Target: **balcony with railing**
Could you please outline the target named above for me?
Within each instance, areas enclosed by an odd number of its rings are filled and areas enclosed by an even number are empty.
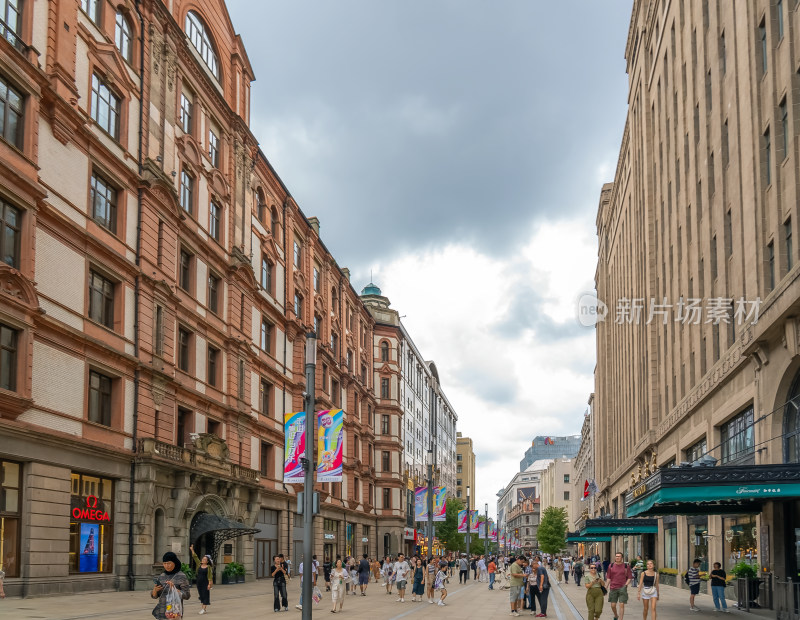
[[[0,39],[3,39],[15,49],[23,55],[30,62],[34,64],[39,55],[37,50],[23,40],[15,29],[0,17]]]

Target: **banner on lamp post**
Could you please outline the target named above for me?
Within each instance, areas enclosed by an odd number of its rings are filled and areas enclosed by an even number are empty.
[[[446,519],[446,494],[447,488],[443,486],[434,488],[434,495],[433,522],[444,522]]]
[[[467,510],[460,510],[458,513],[457,523],[458,525],[457,533],[467,533]]]
[[[415,521],[427,521],[428,517],[427,502],[427,487],[421,486],[423,487],[416,487],[415,492]]]
[[[284,472],[283,479],[284,483],[304,483],[304,473],[301,460],[305,454],[305,422],[306,416],[305,412],[294,412],[292,413],[285,413],[284,420],[285,449],[284,456]]]
[[[317,482],[342,482],[343,460],[343,410],[339,409],[317,411],[318,433],[318,449]]]

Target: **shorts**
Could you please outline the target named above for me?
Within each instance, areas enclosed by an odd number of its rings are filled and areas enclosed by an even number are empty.
[[[360,573],[359,576],[359,585],[368,585],[369,581],[369,574],[367,573]]]
[[[690,584],[690,593],[691,595],[695,595],[699,594],[700,586],[699,582],[696,584]]]
[[[521,598],[521,594],[523,590],[523,586],[515,586],[511,585],[509,590],[510,596],[510,602],[513,603],[517,601],[517,600]]]
[[[609,603],[617,603],[628,604],[628,592],[627,587],[623,586],[623,587],[616,589],[611,589],[609,592],[608,599]]]
[[[399,591],[400,590],[404,590],[406,589],[407,581],[405,580],[397,580],[396,585]]]
[[[658,592],[654,587],[652,594],[647,595],[646,588],[642,588],[641,597],[642,600],[658,599]]]

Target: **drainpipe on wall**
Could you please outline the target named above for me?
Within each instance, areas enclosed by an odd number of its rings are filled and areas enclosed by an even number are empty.
[[[134,302],[135,306],[134,321],[134,355],[138,363],[134,371],[133,421],[132,436],[132,453],[130,468],[129,496],[128,503],[129,510],[128,539],[128,561],[127,574],[129,590],[134,590],[135,581],[133,557],[134,537],[133,531],[134,525],[134,513],[136,462],[139,388],[140,383],[138,362],[139,352],[140,276],[138,272],[141,260],[142,202],[143,191],[141,185],[143,166],[144,91],[144,81],[145,77],[144,64],[144,19],[141,11],[140,0],[136,0],[135,4],[140,26],[140,34],[139,38],[140,50],[139,58],[140,64],[138,155],[138,168],[139,186],[137,190],[137,208],[136,249],[135,262],[137,269],[134,286]]]

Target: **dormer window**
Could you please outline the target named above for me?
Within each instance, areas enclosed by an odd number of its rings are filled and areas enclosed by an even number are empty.
[[[185,28],[186,34],[193,45],[215,78],[219,81],[220,77],[218,56],[214,49],[211,38],[205,25],[197,14],[191,11],[186,15]]]

